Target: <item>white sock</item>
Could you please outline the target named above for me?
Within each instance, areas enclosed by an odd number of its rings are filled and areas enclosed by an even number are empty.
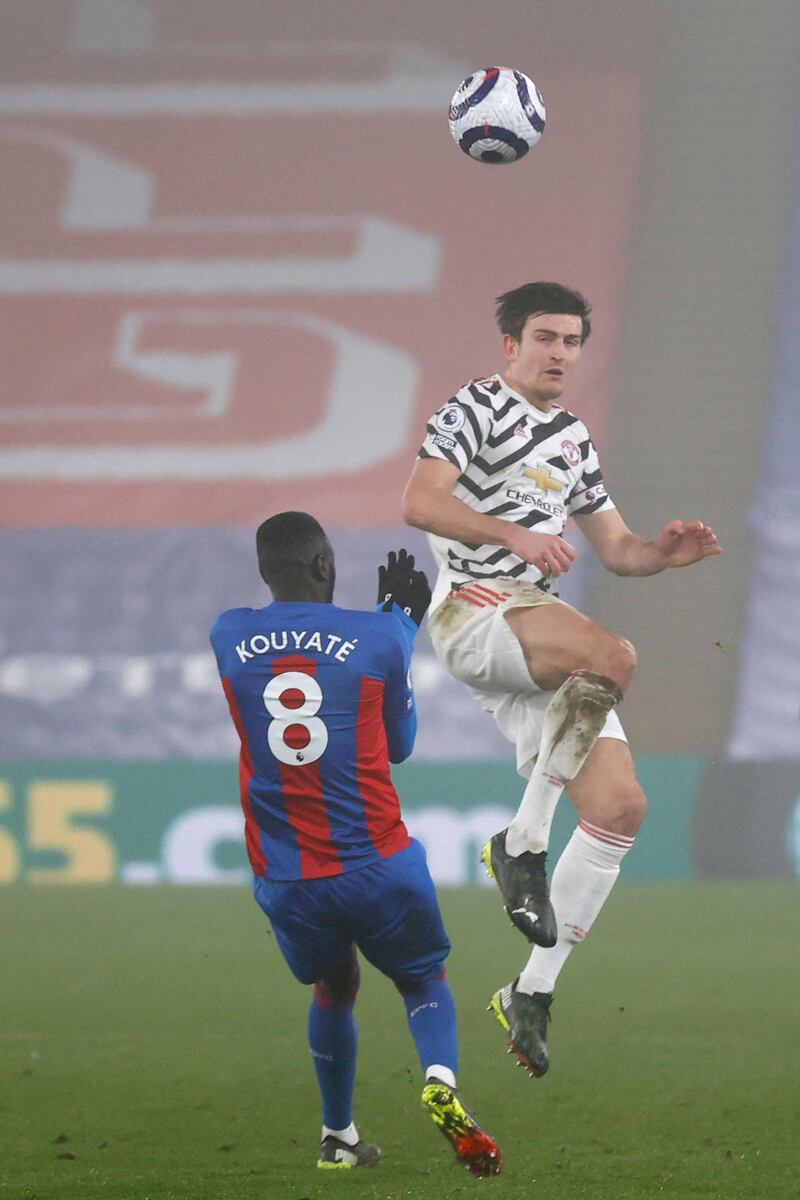
[[[551,827],[557,805],[568,780],[545,771],[543,763],[543,756],[540,752],[524,792],[517,812],[507,829],[505,841],[506,852],[514,857],[526,851],[537,853],[548,848]]]
[[[429,1083],[432,1079],[445,1084],[454,1089],[456,1088],[456,1079],[454,1074],[450,1068],[439,1064],[435,1064],[427,1067],[425,1078]]]
[[[528,994],[552,992],[561,969],[574,946],[584,940],[608,897],[618,876],[622,860],[633,844],[634,838],[604,830],[581,819],[556,865],[551,881],[551,899],[558,923],[558,940],[553,948],[535,947],[517,983],[517,990]]]
[[[357,1144],[360,1139],[355,1123],[351,1122],[349,1126],[342,1130],[338,1130],[332,1129],[323,1124],[322,1129],[322,1140],[329,1136],[333,1137],[349,1146],[353,1146]]]
[[[505,842],[506,852],[514,857],[526,851],[537,853],[547,849],[555,810],[566,784],[578,774],[603,728],[608,713],[621,698],[621,694],[610,679],[588,672],[574,672],[554,694],[544,714],[540,749],[518,810],[507,830]]]

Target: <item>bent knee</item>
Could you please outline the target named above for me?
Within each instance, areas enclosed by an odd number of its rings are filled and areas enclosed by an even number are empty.
[[[644,821],[647,809],[647,799],[637,781],[626,782],[618,780],[609,786],[598,786],[596,779],[581,781],[580,776],[568,786],[570,797],[581,818],[603,830],[629,837],[634,837]]]
[[[634,836],[641,826],[645,818],[647,810],[647,797],[637,782],[615,789],[613,795],[608,798],[606,805],[606,828],[630,837]]]
[[[354,951],[348,958],[315,982],[314,989],[314,999],[321,1008],[340,1008],[354,1003],[360,986],[360,972],[357,958]]]
[[[638,783],[625,792],[621,805],[623,817],[627,822],[635,823],[637,828],[642,824],[646,816],[648,805],[647,797]]]
[[[626,639],[617,635],[609,635],[598,648],[598,654],[592,669],[612,679],[622,691],[626,691],[632,680],[637,664],[637,657],[635,647]]]

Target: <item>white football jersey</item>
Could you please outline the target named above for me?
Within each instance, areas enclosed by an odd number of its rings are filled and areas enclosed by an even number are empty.
[[[461,471],[451,493],[478,512],[508,520],[539,532],[562,535],[568,517],[615,508],[606,491],[598,457],[587,427],[575,416],[556,404],[546,413],[534,407],[496,375],[466,384],[430,419],[419,458],[438,458],[457,465]],[[431,609],[441,603],[451,589],[468,580],[526,579],[550,591],[540,571],[500,546],[467,544],[430,534],[427,539],[440,570]]]

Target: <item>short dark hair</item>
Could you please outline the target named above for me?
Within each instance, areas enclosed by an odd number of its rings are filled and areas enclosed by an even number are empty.
[[[257,528],[256,545],[260,573],[266,583],[275,570],[302,569],[308,566],[319,553],[330,552],[330,546],[326,533],[318,521],[308,513],[289,511],[276,514],[266,520]]]
[[[520,286],[497,297],[496,319],[501,332],[509,335],[517,341],[521,340],[523,328],[530,317],[547,313],[575,315],[581,317],[582,327],[581,345],[588,339],[591,329],[590,319],[591,306],[579,291],[554,282],[534,282]]]

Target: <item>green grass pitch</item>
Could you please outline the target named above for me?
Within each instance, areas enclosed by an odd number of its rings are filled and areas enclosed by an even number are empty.
[[[2,895],[4,949],[0,998],[0,1200],[189,1200],[320,1200],[327,1197],[393,1200],[464,1200],[473,1195],[539,1200],[793,1197],[800,1195],[800,891],[787,884],[646,885],[620,884],[588,941],[574,952],[561,980],[553,1010],[551,1071],[543,1080],[530,1080],[506,1054],[502,1029],[484,1009],[492,991],[513,977],[525,958],[525,945],[503,916],[494,889],[443,890],[442,903],[454,947],[449,970],[460,1010],[463,1097],[502,1145],[506,1171],[496,1180],[475,1180],[456,1165],[452,1152],[418,1104],[421,1081],[401,1002],[390,985],[367,966],[357,1009],[361,1032],[356,1115],[363,1134],[383,1146],[384,1162],[372,1171],[320,1172],[315,1169],[319,1122],[317,1094],[305,1041],[306,990],[294,983],[249,892],[223,889],[8,889]]]

